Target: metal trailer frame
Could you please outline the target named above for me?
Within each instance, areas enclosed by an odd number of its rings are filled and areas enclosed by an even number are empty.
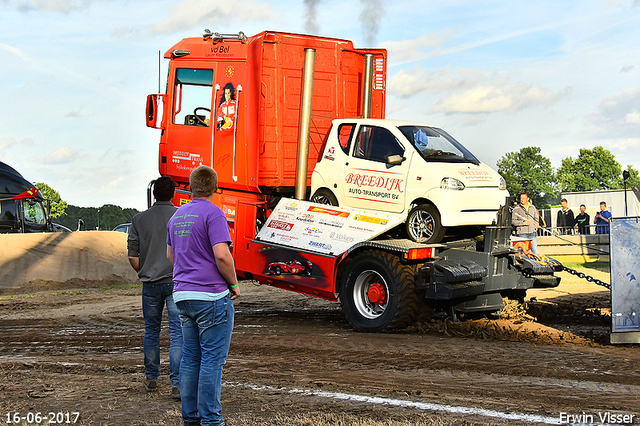
[[[610,225],[611,286],[612,324],[610,339],[612,344],[619,344],[640,343],[640,217],[627,217],[623,218],[611,218]]]

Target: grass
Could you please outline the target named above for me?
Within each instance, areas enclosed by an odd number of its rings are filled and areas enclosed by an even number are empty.
[[[82,294],[86,293],[86,290],[69,290],[67,291],[60,291],[44,293],[32,294],[10,295],[4,296],[0,296],[0,301],[7,300],[12,300],[33,298],[37,297],[50,296],[69,295]]]
[[[142,283],[124,283],[122,284],[112,284],[105,286],[99,287],[100,290],[110,290],[114,289],[125,290],[133,289],[142,288]]]

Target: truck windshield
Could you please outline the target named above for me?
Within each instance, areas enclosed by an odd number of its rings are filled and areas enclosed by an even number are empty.
[[[462,145],[451,136],[441,129],[424,126],[399,126],[399,129],[403,134],[427,162],[466,162],[480,164],[479,160]]]

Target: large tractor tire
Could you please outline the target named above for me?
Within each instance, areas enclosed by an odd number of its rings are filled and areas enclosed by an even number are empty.
[[[338,201],[336,197],[330,190],[325,188],[321,188],[314,193],[310,199],[311,202],[328,205],[335,206],[339,205]]]
[[[408,237],[413,241],[421,243],[437,243],[441,241],[445,233],[445,229],[442,225],[440,215],[438,211],[433,205],[427,204],[422,204],[415,207],[410,211],[405,224]]]
[[[395,329],[404,328],[414,323],[418,313],[418,297],[415,291],[415,277],[410,267],[402,264],[396,256],[377,250],[368,250],[357,255],[347,267],[343,276],[340,298],[341,305],[347,320],[355,331],[370,332],[378,332]]]

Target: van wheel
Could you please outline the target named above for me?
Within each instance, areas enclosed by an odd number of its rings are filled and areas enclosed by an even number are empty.
[[[310,201],[316,203],[334,206],[339,206],[338,201],[334,194],[330,190],[322,188],[316,191],[311,198]]]
[[[341,305],[346,318],[355,331],[370,332],[377,332],[406,327],[414,323],[418,310],[418,297],[415,291],[415,275],[411,273],[411,267],[401,264],[398,257],[378,250],[368,250],[357,255],[347,267],[343,276],[346,277],[341,288],[340,299]]]
[[[445,229],[441,224],[440,216],[436,208],[429,204],[422,204],[412,209],[409,214],[406,221],[406,231],[408,236],[412,241],[424,243],[437,243],[441,241],[444,236]]]

